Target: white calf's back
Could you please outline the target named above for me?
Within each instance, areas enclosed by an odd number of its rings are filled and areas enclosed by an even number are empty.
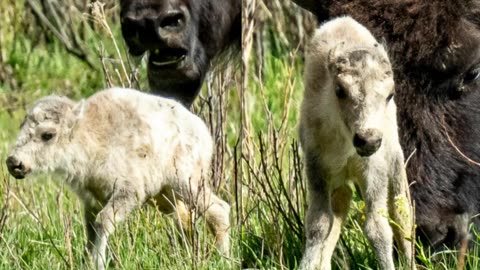
[[[149,193],[154,192],[171,181],[178,178],[178,174],[185,173],[197,169],[207,174],[212,153],[212,141],[208,129],[202,120],[190,112],[177,102],[165,98],[152,96],[141,92],[129,89],[113,88],[96,93],[85,102],[84,111],[72,135],[73,139],[71,143],[88,148],[89,164],[76,164],[80,166],[87,166],[93,174],[86,178],[103,178],[123,172],[136,174],[146,181],[144,185],[151,185]],[[185,168],[185,166],[198,166],[198,168]]]

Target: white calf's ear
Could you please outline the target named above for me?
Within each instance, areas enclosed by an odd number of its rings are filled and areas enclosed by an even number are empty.
[[[85,109],[85,100],[83,99],[78,102],[78,103],[74,105],[69,114],[68,125],[69,128],[72,128],[78,121],[79,120],[83,118]]]
[[[32,109],[32,113],[35,117],[35,119],[39,122],[41,122],[45,120],[45,112],[38,106],[37,106]]]
[[[328,54],[327,59],[329,67],[334,69],[333,71],[337,72],[342,70],[339,70],[349,65],[349,60],[347,55],[343,52],[343,48],[345,47],[345,42],[340,42],[333,48],[329,50]]]
[[[72,111],[74,116],[78,119],[83,118],[84,111],[85,105],[85,99],[81,99],[73,108]]]

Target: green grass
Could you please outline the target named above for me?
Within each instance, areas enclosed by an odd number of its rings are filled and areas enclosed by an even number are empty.
[[[239,65],[210,74],[194,109],[209,125],[216,142],[216,153],[213,164],[212,184],[220,195],[232,205],[231,259],[224,258],[215,251],[211,235],[205,232],[205,227],[201,219],[197,225],[199,252],[195,252],[193,246],[188,244],[176,228],[172,219],[149,207],[137,211],[123,224],[118,225],[116,232],[109,239],[109,252],[112,266],[122,269],[232,269],[249,268],[272,269],[293,269],[298,265],[303,249],[303,220],[306,207],[306,189],[300,150],[297,139],[297,122],[300,104],[303,94],[302,55],[279,41],[268,31],[263,62],[252,56],[248,78],[248,91],[241,97]],[[121,60],[130,67],[119,32],[118,23],[110,23],[114,35],[112,40],[99,25],[84,29],[83,45],[98,67],[93,69],[67,52],[58,40],[44,38],[33,25],[22,1],[0,2],[0,61],[0,114],[0,269],[62,269],[93,268],[83,259],[85,239],[81,201],[62,183],[63,179],[53,176],[30,177],[20,181],[9,176],[4,163],[8,150],[13,144],[18,127],[29,104],[39,97],[53,93],[66,95],[75,99],[86,97],[110,84],[129,86],[122,71]],[[376,269],[376,261],[372,250],[362,233],[362,204],[356,195],[332,262],[335,269]],[[417,252],[417,258],[425,267],[419,269],[456,269],[457,253],[448,250],[437,254]],[[479,269],[480,260],[474,252],[470,252],[466,259],[467,269]],[[135,87],[146,89],[145,68],[142,63]],[[120,44],[120,55],[115,51],[114,39]],[[108,73],[103,73],[101,58]],[[77,12],[78,20],[86,18]],[[116,8],[107,11],[115,15]],[[240,106],[243,97],[246,105]]]

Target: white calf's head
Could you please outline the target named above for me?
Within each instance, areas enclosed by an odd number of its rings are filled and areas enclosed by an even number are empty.
[[[29,109],[21,125],[20,130],[15,145],[6,161],[7,166],[11,175],[18,179],[24,178],[29,172],[40,171],[54,170],[58,164],[58,158],[61,156],[62,146],[68,142],[72,128],[83,112],[83,101],[77,104],[65,97],[51,95],[40,99]]]
[[[351,136],[353,145],[360,156],[369,156],[376,152],[381,145],[385,123],[387,120],[388,106],[394,106],[391,101],[394,91],[394,84],[391,66],[385,51],[380,44],[372,44],[372,47],[363,47],[345,48],[344,43],[340,43],[333,49],[329,53],[328,57],[329,69],[333,76],[333,80],[336,102],[342,120]]]

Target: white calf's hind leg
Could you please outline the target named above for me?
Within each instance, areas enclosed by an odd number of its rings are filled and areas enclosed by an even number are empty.
[[[161,212],[174,218],[176,224],[180,234],[186,239],[184,243],[191,243],[193,230],[192,225],[192,212],[189,208],[182,200],[182,196],[176,193],[170,187],[166,187],[160,194],[155,197],[156,206]]]
[[[344,185],[334,190],[332,194],[332,206],[335,217],[335,222],[339,222],[339,226],[341,230],[341,228],[344,222],[347,217],[348,211],[349,210],[352,197],[352,192],[351,188],[347,185]],[[338,241],[338,236],[337,239]]]
[[[200,209],[199,209],[204,216],[209,229],[213,233],[215,237],[216,245],[219,250],[224,256],[229,256],[230,251],[229,238],[230,222],[229,220],[230,206],[225,202],[218,197],[208,189],[205,192],[204,200],[200,199],[201,203],[199,205]]]
[[[204,178],[194,182],[195,177],[188,177],[189,181],[179,180],[177,190],[182,199],[191,209],[195,209],[199,214],[204,216],[208,227],[216,237],[216,244],[220,252],[226,256],[229,256],[229,235],[230,225],[229,218],[230,206],[224,201],[219,198],[210,190],[206,184],[202,182]]]

